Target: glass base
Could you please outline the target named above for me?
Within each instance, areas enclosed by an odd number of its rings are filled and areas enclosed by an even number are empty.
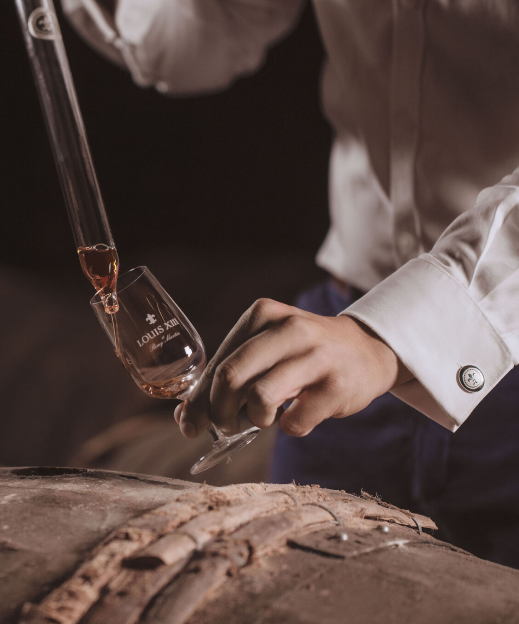
[[[238,434],[229,437],[223,436],[214,442],[212,450],[195,463],[190,470],[191,474],[197,474],[206,470],[226,459],[232,454],[240,450],[254,440],[260,430],[258,427],[250,427],[250,428]]]

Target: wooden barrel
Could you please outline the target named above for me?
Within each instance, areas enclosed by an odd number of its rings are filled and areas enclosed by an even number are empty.
[[[415,624],[446,622],[519,622],[519,571],[480,560],[427,534],[435,528],[431,520],[393,507],[367,495],[360,497],[310,486],[250,484],[218,488],[165,478],[90,470],[47,468],[1,468],[0,473],[0,624],[319,624],[409,622]]]

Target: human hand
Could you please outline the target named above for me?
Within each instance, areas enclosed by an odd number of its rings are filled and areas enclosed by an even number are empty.
[[[260,299],[244,314],[225,340],[205,370],[199,382],[185,402],[176,407],[175,418],[185,436],[191,438],[198,436],[213,423],[227,435],[239,432],[238,410],[246,403],[248,418],[253,425],[264,428],[279,420],[280,429],[291,436],[305,436],[324,419],[345,417],[363,409],[375,398],[412,377],[388,345],[364,325],[348,316],[322,317],[269,299]],[[291,399],[291,404],[284,412],[281,405]]]

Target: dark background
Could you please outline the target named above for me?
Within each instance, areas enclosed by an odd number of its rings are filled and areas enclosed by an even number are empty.
[[[79,39],[60,13],[62,30],[103,195],[124,268],[125,255],[161,247],[203,249],[244,257],[282,250],[313,256],[327,231],[327,167],[330,135],[319,108],[318,84],[323,52],[309,6],[293,34],[271,50],[266,65],[254,76],[240,80],[226,92],[202,97],[170,98],[135,86],[126,72],[106,61]],[[0,261],[22,267],[63,271],[77,263],[59,184],[22,39],[13,0],[2,1],[0,11],[3,35],[0,41],[0,63],[2,94],[0,106],[0,133],[3,239],[0,248]]]
[[[323,52],[310,7],[293,33],[270,51],[266,64],[256,75],[240,80],[224,93],[196,98],[170,98],[134,85],[128,73],[104,60],[79,38],[59,13],[61,26],[100,183],[123,271],[140,263],[148,265],[198,329],[210,357],[241,314],[262,295],[292,304],[297,293],[323,277],[315,267],[314,256],[328,228],[327,175],[330,131],[320,112],[318,84]],[[174,456],[189,453],[181,462],[186,469],[203,453],[199,447],[185,444],[171,418],[175,402],[147,398],[135,385],[118,362],[87,303],[94,292],[81,273],[56,172],[13,1],[0,2],[0,21],[3,35],[0,39],[0,182],[1,186],[0,303],[0,465],[90,465],[173,476],[184,474]],[[259,468],[252,475],[252,453],[220,483],[268,478]],[[112,450],[87,461],[85,453],[101,435]],[[255,448],[260,460],[268,440],[265,434]],[[147,452],[133,450],[132,441],[149,442]],[[149,426],[156,427],[153,441],[144,434]],[[156,437],[166,450],[159,452]]]

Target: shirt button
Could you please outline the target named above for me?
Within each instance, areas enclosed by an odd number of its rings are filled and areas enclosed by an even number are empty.
[[[471,365],[467,365],[460,369],[458,376],[459,383],[467,392],[476,392],[481,390],[484,386],[485,381],[484,376],[481,370],[475,366]]]
[[[412,253],[416,247],[416,237],[410,232],[403,232],[398,235],[397,242],[398,251],[402,257],[409,257],[414,254]]]
[[[158,81],[155,85],[156,90],[161,93],[167,93],[169,89],[169,87],[167,83],[163,81]]]

